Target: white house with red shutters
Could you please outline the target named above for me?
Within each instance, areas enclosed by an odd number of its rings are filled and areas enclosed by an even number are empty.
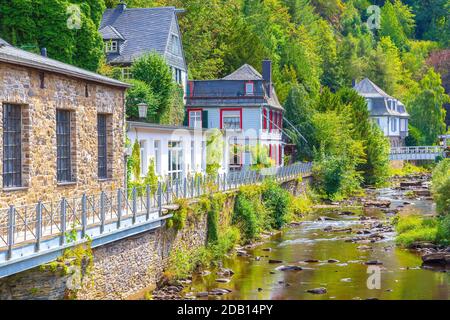
[[[217,128],[222,130],[226,139],[224,146],[223,170],[227,172],[244,170],[256,162],[253,158],[252,150],[256,145],[265,146],[262,150],[266,149],[275,166],[283,166],[284,148],[282,138],[283,116],[284,109],[279,102],[272,81],[272,64],[270,60],[263,60],[262,75],[251,66],[246,64],[231,74],[221,79],[213,80],[203,80],[189,81],[187,91],[187,97],[185,125],[192,128],[201,128],[206,129]]]

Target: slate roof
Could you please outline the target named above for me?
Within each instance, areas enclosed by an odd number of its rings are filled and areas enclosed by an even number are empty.
[[[247,63],[229,75],[221,79],[211,80],[201,80],[191,81],[193,84],[193,91],[188,98],[187,107],[200,106],[205,107],[210,106],[214,107],[235,106],[250,106],[258,107],[262,105],[266,105],[278,109],[283,110],[276,93],[274,86],[271,86],[271,95],[268,94],[268,87],[261,74]],[[245,95],[245,81],[254,81],[254,95]]]
[[[165,56],[168,48],[169,38],[173,19],[180,10],[173,7],[135,8],[130,8],[122,9],[118,8],[108,9],[104,12],[100,28],[100,32],[105,40],[110,40],[116,31],[121,37],[115,38],[118,40],[125,40],[125,42],[120,44],[120,54],[108,54],[108,62],[114,64],[130,64],[144,53],[155,52]],[[186,66],[184,62],[179,62],[178,67],[186,70]]]
[[[388,116],[409,117],[405,107],[400,101],[393,97],[388,94],[380,88],[368,78],[362,79],[362,81],[355,85],[354,89],[363,97],[372,101],[372,109],[370,112],[371,116]],[[388,108],[388,100],[397,100],[397,111],[392,109]]]
[[[392,97],[385,92],[369,79],[365,78],[354,87],[355,90],[365,97],[370,98],[380,98],[380,97],[384,98],[393,99]]]
[[[109,25],[98,31],[101,33],[104,40],[117,40],[117,39],[121,40],[125,40],[123,36],[112,26]]]
[[[23,50],[19,49],[8,44],[7,42],[0,38],[0,62],[2,62],[34,68],[41,70],[52,72],[83,79],[114,86],[126,88],[131,86],[130,85],[117,80],[106,77],[71,65]]]
[[[261,74],[250,65],[246,64],[245,64],[229,75],[223,78],[223,80],[253,80],[251,81],[263,80],[263,78]]]

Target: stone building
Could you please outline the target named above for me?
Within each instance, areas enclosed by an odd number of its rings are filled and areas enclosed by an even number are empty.
[[[132,78],[131,68],[132,62],[145,54],[155,52],[164,57],[173,74],[173,78],[186,92],[187,76],[187,65],[182,43],[182,36],[179,25],[178,19],[178,15],[184,12],[184,10],[173,7],[137,8],[127,8],[126,2],[122,0],[116,8],[108,9],[104,12],[99,31],[102,36],[104,41],[106,57],[108,64],[121,68],[123,78],[126,79]]]
[[[124,101],[127,84],[50,59],[42,55],[38,55],[18,49],[0,39],[0,141],[2,141],[0,153],[0,209],[12,205],[32,204],[40,200],[46,201],[79,196],[84,192],[92,194],[125,186],[124,130]]]

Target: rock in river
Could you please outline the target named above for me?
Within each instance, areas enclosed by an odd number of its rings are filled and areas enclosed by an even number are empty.
[[[425,264],[450,264],[450,253],[448,252],[437,252],[435,253],[429,253],[422,256],[422,260],[424,263]]]
[[[306,292],[313,294],[325,294],[327,293],[327,289],[322,287],[321,288],[317,288],[311,289],[306,290]]]
[[[230,281],[230,279],[222,278],[218,278],[220,279],[216,279],[216,282],[223,283],[229,283]]]
[[[370,260],[364,263],[367,265],[383,265],[383,262],[382,262],[378,260]]]
[[[279,264],[283,262],[281,260],[269,259],[268,262],[270,264]]]
[[[300,267],[298,266],[281,266],[277,268],[276,269],[276,270],[281,271],[299,271],[304,270]]]

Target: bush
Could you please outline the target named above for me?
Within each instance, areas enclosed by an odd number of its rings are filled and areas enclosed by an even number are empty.
[[[440,218],[438,222],[438,226],[436,238],[437,242],[443,245],[449,245],[450,243],[450,215],[446,215],[446,216]]]
[[[208,210],[207,221],[207,240],[208,244],[212,244],[216,243],[219,239],[219,233],[218,226],[219,222],[218,215],[219,217],[220,208],[218,205],[217,201],[212,201],[211,207],[209,211]]]
[[[236,198],[234,208],[232,223],[238,225],[242,232],[246,242],[250,241],[254,239],[258,236],[260,230],[258,218],[255,211],[255,204],[240,191]]]
[[[158,102],[150,87],[145,82],[133,79],[128,82],[133,86],[127,91],[126,104],[126,111],[127,119],[134,120],[140,119],[139,112],[138,103],[147,103],[148,107],[146,118],[149,121],[154,121],[156,114],[156,110]]]
[[[148,86],[155,96],[157,103],[153,109],[155,113],[155,121],[159,123],[161,115],[165,114],[170,106],[173,92],[173,87],[174,85],[172,73],[164,58],[155,52],[153,52],[142,56],[133,62],[131,71],[133,75],[133,78],[143,82]]]
[[[270,180],[265,182],[263,186],[262,197],[264,205],[267,209],[269,214],[272,218],[272,228],[281,229],[287,221],[289,213],[291,196],[290,196],[289,192],[283,189],[275,182]]]
[[[395,176],[402,177],[411,175],[429,173],[429,172],[430,171],[423,167],[416,166],[410,163],[405,163],[403,167],[404,168],[399,169],[391,167],[390,170],[390,176]]]
[[[188,203],[186,199],[180,199],[175,202],[180,206],[177,210],[173,212],[173,216],[168,221],[168,225],[167,223],[168,228],[173,228],[178,231],[184,228],[186,222],[188,210]]]
[[[432,190],[433,196],[436,202],[437,208],[438,213],[442,215],[450,215],[450,159],[445,159],[439,163],[436,167],[433,172],[432,183]]]

